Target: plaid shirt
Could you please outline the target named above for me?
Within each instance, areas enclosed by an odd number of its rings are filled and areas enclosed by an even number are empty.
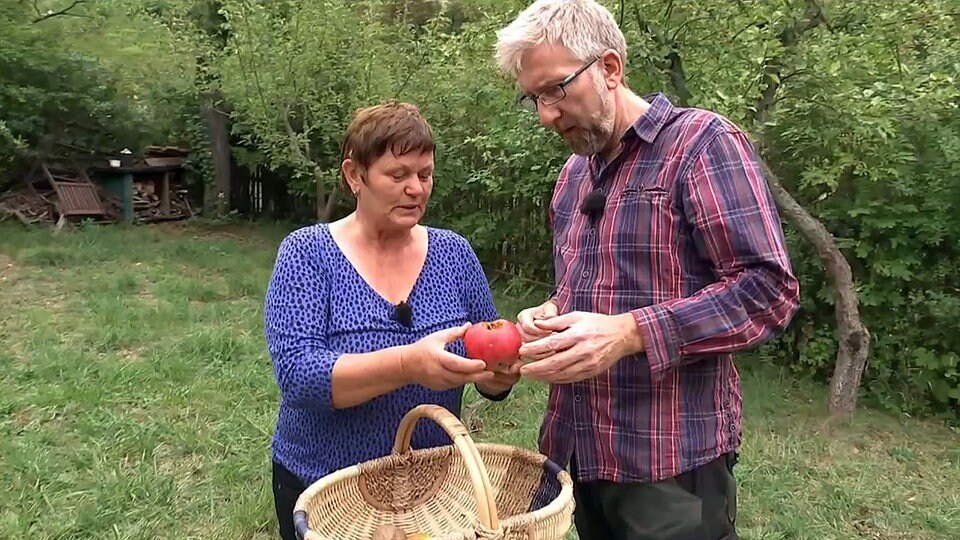
[[[563,467],[575,453],[580,480],[651,481],[672,477],[704,464],[739,447],[741,434],[741,389],[731,352],[751,347],[782,332],[798,308],[798,283],[793,275],[778,215],[753,148],[744,133],[724,118],[704,110],[675,108],[664,95],[648,96],[651,106],[623,136],[621,153],[608,165],[598,157],[571,156],[561,171],[551,203],[550,216],[554,236],[555,296],[560,312],[589,311],[610,314],[632,312],[645,342],[646,353],[623,358],[605,374],[578,383],[552,386],[540,438],[541,451]],[[585,196],[595,188],[606,194],[603,213],[594,221],[579,210]]]

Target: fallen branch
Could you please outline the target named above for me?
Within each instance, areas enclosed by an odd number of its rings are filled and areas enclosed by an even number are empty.
[[[15,217],[22,223],[26,226],[30,226],[41,220],[37,219],[32,220],[28,219],[22,212],[16,209],[7,207],[0,203],[0,212],[4,215],[11,215]]]

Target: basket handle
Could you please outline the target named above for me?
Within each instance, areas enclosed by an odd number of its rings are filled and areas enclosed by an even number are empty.
[[[409,452],[415,424],[422,418],[429,418],[441,426],[450,437],[461,456],[468,470],[475,493],[481,524],[490,529],[499,529],[499,521],[491,482],[479,452],[463,423],[453,414],[441,406],[430,404],[422,404],[410,410],[402,419],[399,425],[393,451],[395,455]]]

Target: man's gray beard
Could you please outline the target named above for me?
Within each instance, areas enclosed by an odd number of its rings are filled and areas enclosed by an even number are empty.
[[[613,133],[615,112],[612,95],[605,89],[597,89],[602,92],[603,100],[602,110],[597,116],[593,118],[590,127],[583,136],[576,136],[572,139],[565,141],[574,154],[588,157],[600,152],[610,139]]]
[[[600,152],[608,140],[612,131],[612,126],[607,126],[595,124],[582,136],[578,136],[566,141],[571,151],[575,154],[588,157]]]

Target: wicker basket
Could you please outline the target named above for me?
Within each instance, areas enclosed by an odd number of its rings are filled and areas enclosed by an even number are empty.
[[[475,444],[464,425],[449,411],[437,405],[421,405],[408,412],[400,423],[391,455],[336,471],[311,484],[299,497],[294,512],[294,520],[299,538],[306,540],[371,540],[378,526],[389,525],[401,529],[404,534],[427,533],[434,540],[488,539],[505,540],[562,540],[571,527],[574,502],[570,475],[541,454],[521,448],[498,444]],[[415,425],[423,417],[437,422],[449,435],[454,445],[412,450],[410,444]]]

